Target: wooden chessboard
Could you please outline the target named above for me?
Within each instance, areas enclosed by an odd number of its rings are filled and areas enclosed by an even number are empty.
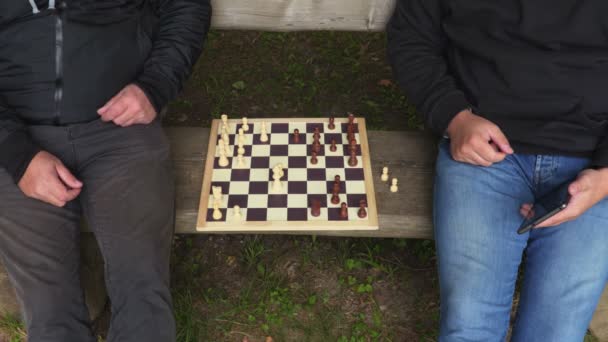
[[[355,118],[354,134],[357,144],[357,165],[349,166],[350,151],[347,141],[348,118],[335,118],[335,128],[330,131],[328,118],[249,119],[249,130],[245,134],[244,155],[245,167],[238,167],[236,160],[237,151],[236,140],[238,129],[242,127],[241,119],[229,119],[229,145],[231,152],[228,167],[220,167],[217,145],[221,135],[219,130],[222,124],[220,120],[213,120],[211,129],[208,154],[204,172],[197,224],[197,231],[211,231],[328,230],[371,230],[378,229],[377,211],[365,122],[363,118]],[[340,201],[348,204],[348,218],[340,216],[340,204],[335,205],[330,202],[335,175],[341,176]],[[272,193],[272,168],[280,162],[284,167],[283,192],[278,194]],[[213,220],[212,186],[222,186],[222,195],[220,208],[222,219]],[[321,146],[316,165],[310,163],[314,128],[319,127]],[[321,204],[321,213],[318,217],[311,216],[311,202],[317,199]],[[260,141],[261,121],[265,121],[269,140],[265,143]],[[365,200],[367,214],[366,218],[359,218],[360,200]],[[234,205],[240,206],[241,218],[235,220],[233,210]],[[299,143],[294,143],[292,132],[297,128],[300,133]],[[338,149],[334,152],[330,151],[330,141],[336,139]]]

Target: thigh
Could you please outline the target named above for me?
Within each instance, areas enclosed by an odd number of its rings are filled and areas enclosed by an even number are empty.
[[[441,301],[441,340],[497,341],[503,339],[508,327],[511,304],[519,265],[527,240],[515,232],[522,221],[518,209],[523,202],[530,201],[533,196],[526,170],[525,157],[510,156],[501,162],[488,167],[480,167],[455,161],[451,157],[448,143],[444,141],[440,146],[436,169],[434,204],[434,221],[439,269]]]
[[[25,196],[5,170],[0,169],[0,257],[6,268],[22,305],[28,332],[32,339],[45,338],[65,339],[74,338],[84,339],[91,336],[87,325],[88,315],[84,302],[79,277],[79,210],[76,202],[69,203],[62,209]]]
[[[98,239],[102,253],[106,262],[106,276],[109,284],[121,282],[128,274],[130,278],[157,276],[168,282],[168,270],[174,218],[174,192],[168,142],[159,124],[145,125],[138,125],[127,128],[118,127],[112,124],[97,123],[86,129],[81,129],[76,145],[83,166],[79,172],[85,185],[81,198],[85,216]],[[150,265],[155,265],[152,270],[156,275],[150,275]],[[110,296],[113,290],[110,286]]]
[[[575,220],[550,228],[536,230],[531,233],[526,255],[525,270],[517,319],[513,335],[513,341],[582,341],[594,311],[608,278],[608,199],[604,199]]]

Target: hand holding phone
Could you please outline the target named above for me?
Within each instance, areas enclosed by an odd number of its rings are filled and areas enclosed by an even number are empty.
[[[570,199],[568,188],[572,181],[569,181],[562,184],[542,197],[535,201],[526,218],[525,217],[517,232],[523,234],[534,228],[541,223],[566,208]]]

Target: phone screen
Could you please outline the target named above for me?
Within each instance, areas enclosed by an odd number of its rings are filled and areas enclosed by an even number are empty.
[[[539,224],[543,221],[556,214],[561,210],[565,208],[570,198],[568,188],[572,181],[569,181],[564,183],[540,198],[536,200],[529,215],[523,221],[518,231],[520,234],[530,229]]]

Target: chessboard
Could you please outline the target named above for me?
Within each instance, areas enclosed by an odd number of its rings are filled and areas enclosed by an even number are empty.
[[[364,118],[349,118],[292,118],[250,119],[246,121],[247,131],[238,133],[243,126],[242,119],[230,119],[212,120],[209,146],[203,179],[197,226],[197,230],[203,232],[232,231],[260,231],[371,230],[378,229],[378,220],[366,128]],[[280,180],[275,173],[280,167]],[[213,194],[221,188],[221,195]]]

